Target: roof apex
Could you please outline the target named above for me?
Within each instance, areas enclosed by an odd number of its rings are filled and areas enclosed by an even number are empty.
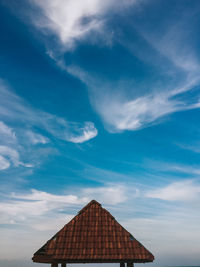
[[[95,204],[101,207],[101,204],[95,200],[92,200],[77,213],[80,214],[84,212],[90,207]]]

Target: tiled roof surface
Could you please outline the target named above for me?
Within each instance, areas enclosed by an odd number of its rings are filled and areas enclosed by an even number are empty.
[[[128,261],[139,262],[150,262],[154,260],[154,256],[126,230],[122,227],[108,211],[102,208],[100,204],[94,200],[86,206],[67,224],[51,239],[40,249],[34,254],[33,261],[38,262],[50,262],[54,261],[61,262],[112,262]]]

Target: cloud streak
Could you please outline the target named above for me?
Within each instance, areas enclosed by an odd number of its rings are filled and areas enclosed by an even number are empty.
[[[164,117],[175,112],[193,109],[200,108],[200,102],[197,100],[193,102],[191,101],[181,99],[180,92],[191,90],[193,83],[184,85],[177,90],[155,90],[150,93],[131,99],[125,96],[125,91],[129,90],[133,91],[134,88],[127,88],[127,82],[121,83],[119,91],[114,90],[114,88],[118,88],[119,84],[114,84],[107,82],[102,82],[94,78],[77,66],[69,66],[65,68],[69,73],[77,77],[88,86],[91,102],[94,108],[102,119],[107,129],[112,132],[118,132],[126,130],[138,130],[159,122]],[[121,89],[121,84],[124,85]]]
[[[30,130],[29,129],[26,133],[27,136],[32,144],[36,145],[37,144],[46,144],[50,142],[50,140],[46,137],[45,137],[42,135],[34,132]]]
[[[69,0],[47,0],[43,1],[35,0],[29,2],[39,10],[37,17],[33,14],[33,23],[48,36],[55,36],[50,40],[55,40],[60,45],[55,49],[48,46],[48,54],[56,63],[60,67],[80,79],[87,85],[92,105],[101,118],[107,130],[111,132],[121,132],[127,130],[135,131],[152,125],[158,123],[164,118],[172,113],[196,108],[200,107],[199,97],[192,100],[187,100],[184,94],[193,89],[200,82],[199,75],[200,65],[190,41],[190,29],[194,22],[187,16],[182,16],[178,22],[172,23],[171,20],[167,22],[168,27],[164,27],[161,20],[161,31],[148,31],[149,24],[135,22],[134,26],[138,33],[143,39],[144,50],[145,48],[144,41],[154,49],[154,55],[158,58],[162,55],[162,60],[158,64],[167,65],[165,71],[166,76],[169,80],[169,85],[165,86],[147,84],[146,93],[139,93],[141,87],[135,88],[123,88],[122,82],[119,89],[120,93],[118,95],[114,88],[119,87],[120,80],[113,84],[105,80],[98,80],[93,73],[83,73],[83,70],[77,66],[67,66],[62,58],[65,52],[73,48],[82,40],[86,39],[91,41],[95,35],[90,33],[103,33],[105,36],[107,32],[105,25],[109,23],[109,19],[116,12],[122,13],[125,8],[130,7],[133,11],[135,6],[141,2],[136,0],[125,0],[117,3],[113,0],[104,1],[94,0],[79,0],[75,1]],[[95,136],[95,131],[89,134],[83,131],[83,138],[71,137],[66,138],[76,142],[84,140],[84,137]],[[120,41],[118,35],[114,33],[115,29],[112,29],[114,36],[113,41],[124,46],[129,50],[130,45]],[[126,96],[126,91],[137,92],[136,96]],[[158,73],[158,84],[163,72]],[[136,50],[133,56],[137,56]],[[156,60],[150,64],[154,65]],[[178,78],[174,79],[177,73]],[[144,57],[142,62],[146,62]],[[101,40],[103,39],[103,35],[101,35]]]
[[[153,50],[155,59],[150,61],[151,65],[157,68],[162,64],[165,72],[163,76],[163,71],[157,70],[157,79],[154,83],[146,81],[146,90],[141,90],[141,85],[139,84],[132,86],[130,80],[119,80],[113,83],[105,79],[100,79],[93,73],[88,73],[79,67],[72,65],[63,67],[65,62],[59,62],[60,67],[66,70],[73,75],[77,77],[87,85],[91,102],[94,108],[100,116],[106,128],[111,132],[120,132],[126,130],[138,130],[160,122],[165,117],[176,112],[198,108],[200,107],[200,96],[196,88],[200,81],[199,77],[200,65],[197,54],[195,54],[194,43],[192,43],[190,38],[192,23],[188,17],[184,17],[174,23],[169,22],[167,29],[160,31],[147,31],[149,24],[141,23],[141,25],[134,24],[139,34],[143,39],[144,51],[146,46],[150,46]],[[129,48],[131,44],[121,44],[131,53]],[[167,80],[163,86],[161,82],[164,75]],[[115,35],[114,42],[121,43]],[[144,64],[147,58],[141,58]],[[187,94],[190,91],[191,95],[188,99]],[[137,57],[137,49],[133,54]],[[133,41],[137,43],[137,38]],[[127,94],[127,92],[132,92],[132,94]]]
[[[35,109],[29,105],[25,101],[9,90],[7,86],[1,81],[0,88],[0,92],[1,96],[0,103],[0,115],[2,119],[8,120],[13,122],[13,118],[14,118],[24,124],[25,123],[29,125],[29,127],[38,127],[44,130],[52,135],[57,138],[67,141],[77,143],[81,143],[93,138],[97,135],[97,130],[92,122],[79,123],[67,121],[63,118],[57,116],[40,110]],[[39,136],[29,131],[29,134],[32,138],[32,142],[36,142],[36,135],[39,139]],[[44,136],[42,140],[40,135],[40,142],[44,143],[44,140],[48,141]]]
[[[8,160],[4,157],[1,155],[0,156],[0,170],[4,170],[10,167],[10,163],[9,160]]]
[[[127,194],[127,188],[121,185],[118,185],[114,184],[109,186],[103,187],[91,188],[87,188],[83,190],[83,195],[85,195],[89,198],[91,199],[94,198],[97,200],[106,204],[114,205],[125,202],[127,199],[126,192]]]
[[[11,148],[7,146],[1,146],[0,144],[0,150],[1,162],[2,170],[9,168],[11,164],[9,163],[11,163],[16,167],[21,166],[19,165],[26,167],[32,167],[32,165],[30,164],[24,163],[20,161],[20,157],[18,152],[12,148]]]
[[[16,135],[12,128],[8,127],[3,121],[0,121],[0,136],[1,140],[2,140],[7,143],[8,141],[8,143],[12,143],[16,141]]]
[[[146,193],[146,197],[151,198],[155,198],[168,201],[195,201],[200,200],[200,185],[195,183],[193,180],[185,180],[187,181],[174,182],[165,187],[154,190],[151,191]]]
[[[45,192],[34,189],[27,193],[12,193],[8,196],[8,200],[4,201],[0,204],[0,208],[1,218],[0,224],[26,224],[30,220],[37,221],[36,217],[37,218],[43,220],[47,220],[48,216],[53,217],[53,214],[57,214],[59,217],[62,212],[75,205],[78,206],[83,205],[95,198],[105,204],[114,205],[125,202],[127,200],[126,191],[127,193],[127,188],[121,185],[113,185],[106,185],[101,187],[89,188],[83,188],[75,195],[70,194],[58,195]],[[39,229],[37,222],[36,224],[36,228]],[[34,227],[34,224],[30,224]],[[44,226],[40,228],[44,229]],[[47,228],[49,227],[47,223]]]
[[[78,205],[86,203],[88,199],[86,198],[79,198],[74,195],[56,195],[32,189],[29,194],[18,194],[12,193],[10,196],[10,200],[6,202],[2,202],[0,205],[1,220],[1,224],[15,224],[26,223],[30,220],[34,220],[34,218],[41,218],[41,216],[45,216],[51,215],[52,212],[56,213],[62,210],[70,205]]]
[[[31,160],[35,150],[39,149],[40,146],[50,145],[52,138],[74,143],[83,143],[97,136],[98,132],[93,122],[87,122],[79,123],[68,121],[65,119],[41,110],[36,109],[28,104],[28,103],[11,91],[5,83],[1,80],[0,85],[0,96],[1,94],[0,103],[0,170],[5,170],[11,167],[34,167],[35,164],[25,162],[19,158],[26,156]],[[30,155],[26,155],[27,151],[29,151]],[[37,132],[42,130],[42,134]],[[39,150],[37,154],[39,158]]]
[[[43,1],[35,0],[31,0],[31,3],[39,8],[40,12],[39,17],[37,14],[37,20],[33,19],[33,24],[44,32],[51,35],[52,34],[56,36],[60,45],[63,49],[71,49],[75,46],[76,42],[85,39],[89,34],[91,40],[92,38],[91,33],[101,33],[103,29],[106,19],[106,15],[110,10],[114,11],[137,2],[139,1],[134,0],[124,0],[117,3],[113,0],[102,1],[98,0],[75,0],[77,1],[69,0],[47,0]]]

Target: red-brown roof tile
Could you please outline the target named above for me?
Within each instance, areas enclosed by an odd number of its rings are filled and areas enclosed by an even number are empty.
[[[154,256],[125,229],[121,226],[109,212],[100,205],[97,201],[94,200],[89,203],[67,224],[41,248],[34,254],[33,259],[34,262],[78,262],[120,262],[124,261],[141,262],[151,262],[154,260]]]

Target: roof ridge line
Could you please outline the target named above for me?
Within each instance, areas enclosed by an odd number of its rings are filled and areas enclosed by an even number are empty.
[[[96,204],[101,207],[103,206],[100,204],[100,203],[93,199],[94,200],[92,200],[78,212],[78,215],[86,211],[92,204]]]

